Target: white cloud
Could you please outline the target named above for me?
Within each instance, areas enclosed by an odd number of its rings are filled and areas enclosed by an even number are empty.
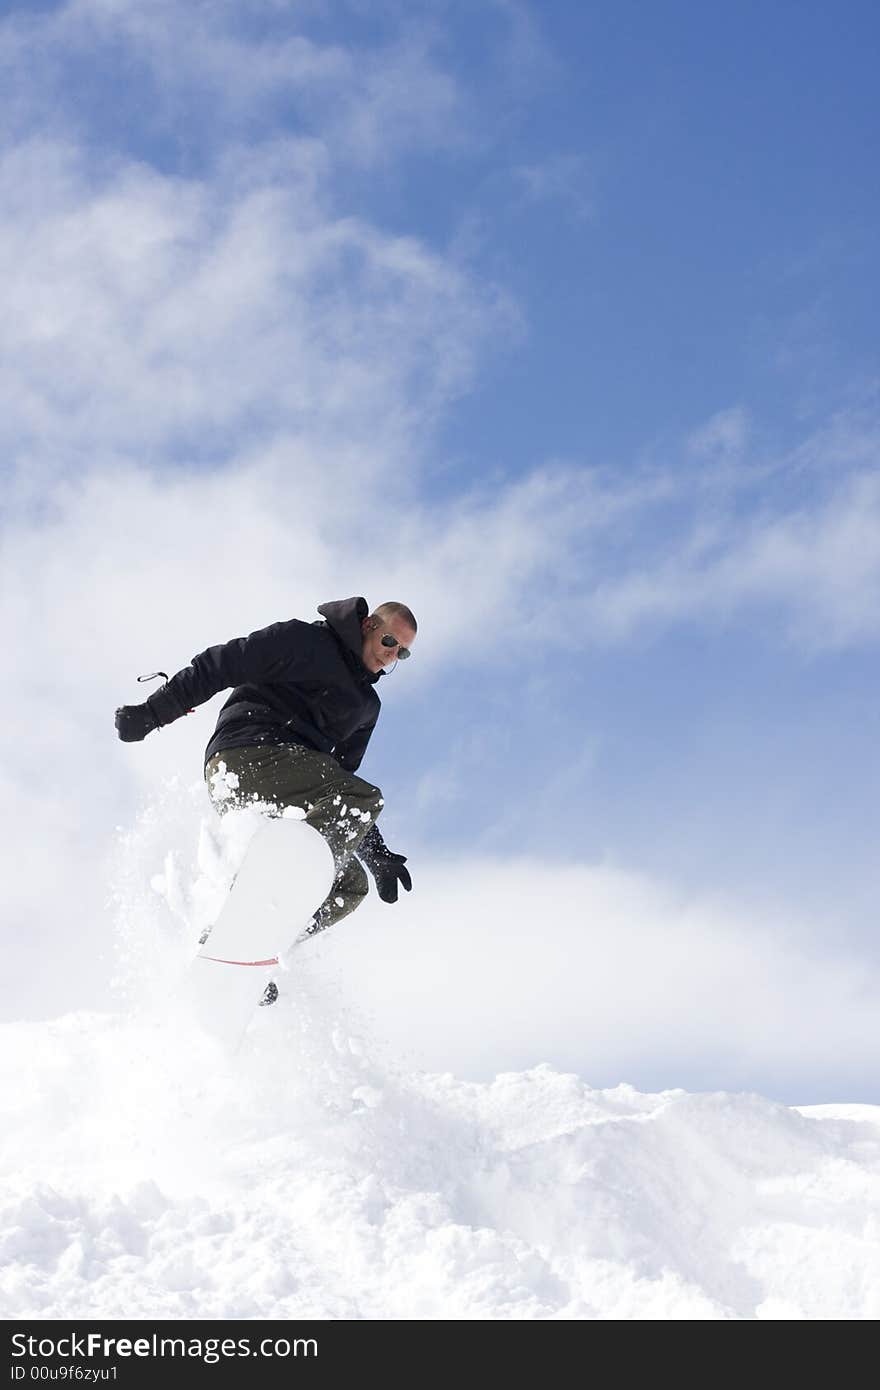
[[[808,649],[823,649],[875,641],[880,634],[880,471],[848,477],[821,506],[798,508],[748,533],[739,553],[727,558],[714,577],[720,592],[734,600],[772,599],[789,609],[790,635]]]
[[[645,1089],[679,1084],[689,1089],[758,1089],[768,1078],[793,1101],[828,1086],[828,1094],[869,1096],[874,1079],[870,1058],[880,1042],[880,1024],[872,1004],[878,982],[863,960],[803,945],[802,922],[752,910],[747,917],[732,903],[684,895],[643,875],[605,865],[554,864],[511,854],[492,860],[472,856],[441,864],[411,848],[417,891],[394,909],[369,899],[356,923],[340,924],[318,949],[330,969],[397,1051],[425,1068],[482,1078],[542,1062],[575,1072],[595,1086],[624,1080]]]
[[[594,635],[633,641],[649,629],[656,634],[675,622],[730,624],[760,613],[785,640],[808,651],[830,650],[874,642],[880,634],[880,472],[875,468],[847,473],[830,485],[825,478],[818,494],[814,483],[791,472],[795,495],[775,496],[767,504],[737,508],[728,503],[716,510],[703,485],[695,486],[689,499],[682,493],[687,515],[659,545],[653,536],[646,561],[638,563],[625,556],[608,571],[585,601],[586,618]],[[833,455],[824,458],[826,472],[834,466]]]
[[[13,14],[0,27],[0,64],[22,125],[90,128],[90,89],[70,85],[70,73],[77,63],[88,63],[99,89],[122,64],[133,87],[145,94],[137,114],[142,128],[205,154],[239,133],[250,141],[283,118],[305,135],[317,133],[336,159],[371,168],[412,147],[458,147],[472,142],[469,96],[433,52],[436,39],[431,23],[405,14],[394,16],[386,32],[377,6],[378,36],[358,42],[313,39],[306,31],[314,16],[305,6],[279,14],[277,6],[252,0],[245,6],[216,0],[197,6],[162,0],[145,5],[127,0],[73,0],[38,16]],[[122,130],[126,128],[127,92],[113,91]],[[114,143],[99,106],[102,139]]]
[[[395,455],[441,404],[467,385],[486,335],[508,319],[503,300],[413,240],[385,236],[361,220],[329,216],[316,189],[320,164],[311,145],[273,147],[264,171],[253,155],[230,156],[214,181],[173,179],[129,162],[96,169],[76,150],[43,140],[18,148],[0,163],[0,194],[9,213],[0,223],[0,251],[16,273],[5,281],[0,348],[8,395],[2,428],[7,455],[18,450],[31,469],[57,459],[104,460],[123,453],[159,463],[207,456],[225,462],[255,440],[320,432],[323,439],[370,441],[370,452]]]

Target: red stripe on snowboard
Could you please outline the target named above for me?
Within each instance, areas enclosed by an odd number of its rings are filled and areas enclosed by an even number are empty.
[[[208,956],[200,953],[200,958],[219,963],[233,964],[243,966],[266,966],[278,964],[278,958],[274,957],[265,960],[249,961],[231,960]]]

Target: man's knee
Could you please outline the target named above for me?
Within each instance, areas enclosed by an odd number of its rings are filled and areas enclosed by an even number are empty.
[[[384,799],[381,789],[368,784],[369,794],[362,805],[362,817],[365,822],[375,822],[379,817],[384,806]]]
[[[381,790],[377,788],[373,788],[374,795],[371,799],[367,808],[374,822],[379,816],[384,806],[384,799]]]
[[[340,789],[347,792],[350,800],[355,801],[364,808],[374,808],[377,816],[384,803],[383,795],[380,788],[356,776],[350,776]]]
[[[350,778],[333,790],[332,796],[328,799],[332,804],[332,810],[335,818],[363,823],[364,829],[373,821],[377,819],[384,805],[384,799],[380,789],[358,778]]]
[[[357,909],[367,895],[369,890],[367,875],[358,861],[351,857],[337,876],[334,882],[330,893],[316,915],[313,933],[321,932],[346,917]]]

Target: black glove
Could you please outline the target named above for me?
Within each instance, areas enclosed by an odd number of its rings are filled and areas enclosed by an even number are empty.
[[[182,715],[191,712],[181,707],[180,700],[167,683],[151,695],[144,704],[127,705],[117,708],[115,716],[115,724],[119,738],[125,742],[141,741],[153,730],[171,723]]]
[[[160,726],[148,702],[136,705],[127,705],[117,708],[115,715],[115,725],[120,740],[127,742],[142,741],[148,733]]]
[[[391,852],[385,844],[375,824],[363,839],[357,851],[358,856],[374,877],[379,896],[384,902],[393,903],[398,900],[398,883],[407,891],[411,891],[412,883],[409,871],[404,866],[407,857]]]

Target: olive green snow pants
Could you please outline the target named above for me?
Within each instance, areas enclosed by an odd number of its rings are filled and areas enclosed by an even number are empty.
[[[220,814],[230,808],[265,802],[268,814],[280,814],[286,806],[298,807],[306,812],[305,819],[321,833],[333,852],[336,875],[327,898],[315,911],[313,932],[320,932],[355,910],[368,892],[368,878],[354,852],[382,809],[383,802],[381,790],[353,774],[347,772],[331,757],[296,744],[247,746],[223,751],[210,759],[205,768],[205,778],[213,804]]]

